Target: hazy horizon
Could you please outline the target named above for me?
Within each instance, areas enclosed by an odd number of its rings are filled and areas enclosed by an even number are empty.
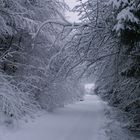
[[[78,22],[79,20],[78,13],[70,11],[67,11],[66,14],[66,18],[71,22]],[[78,0],[65,0],[66,4],[67,3],[71,10],[76,6],[78,2],[76,1]]]

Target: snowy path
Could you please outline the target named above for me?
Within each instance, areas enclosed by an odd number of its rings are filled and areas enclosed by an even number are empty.
[[[100,100],[97,96],[93,95],[94,96],[87,96],[85,97],[85,101],[79,102],[72,105],[69,105],[64,108],[58,109],[56,110],[52,113],[47,113],[47,114],[37,118],[34,122],[27,123],[18,130],[14,131],[10,131],[0,135],[0,140],[108,140],[108,139],[104,131],[104,127],[106,123],[106,118],[104,114],[104,107],[106,106],[105,103]]]

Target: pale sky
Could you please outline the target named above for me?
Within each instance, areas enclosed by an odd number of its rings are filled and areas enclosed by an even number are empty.
[[[69,21],[74,22],[78,22],[78,14],[74,12],[66,12],[66,16]],[[76,0],[65,0],[65,1],[69,6],[71,9],[75,8],[73,7],[77,5],[77,4]]]

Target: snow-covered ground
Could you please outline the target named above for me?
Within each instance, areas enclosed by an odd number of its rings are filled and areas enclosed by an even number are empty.
[[[0,140],[107,140],[107,138],[104,132],[104,126],[106,122],[106,118],[104,115],[104,103],[96,96],[86,96],[84,101],[79,102],[72,105],[69,105],[64,108],[58,109],[51,113],[48,113],[37,118],[36,118],[34,122],[30,122],[15,130],[6,130],[1,131]]]
[[[100,98],[95,95],[91,96],[92,95],[87,95],[84,101],[79,102],[72,105],[69,105],[64,108],[61,108],[56,110],[51,113],[47,113],[42,115],[34,120],[34,122],[25,123],[21,125],[18,129],[4,129],[4,128],[0,130],[0,140],[129,140],[121,137],[123,136],[120,136],[115,138],[114,133],[112,139],[110,138],[111,132],[109,128],[106,128],[111,121],[107,118],[105,114],[105,110],[107,106],[104,102],[100,100]],[[117,130],[119,125],[115,125],[117,126]],[[112,127],[115,123],[111,125]]]

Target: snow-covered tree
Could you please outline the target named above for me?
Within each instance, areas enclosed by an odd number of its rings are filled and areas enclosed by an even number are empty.
[[[103,98],[107,99],[110,104],[123,110],[127,115],[128,126],[132,130],[136,129],[137,131],[139,128],[139,119],[138,115],[139,109],[139,93],[138,95],[139,89],[139,53],[139,1],[131,0],[133,1],[125,0],[116,0],[106,1],[98,0],[96,1],[92,0],[84,2],[85,1],[80,0],[79,3],[75,10],[76,10],[80,13],[82,21],[88,25],[86,27],[82,26],[77,33],[75,41],[71,45],[78,49],[77,54],[79,57],[78,63],[73,66],[77,67],[78,64],[84,64],[82,73],[80,77],[84,76],[85,77],[89,76],[97,85],[96,92],[102,96]]]
[[[140,2],[136,0],[110,0],[109,3],[110,4],[112,4],[114,11],[113,11],[114,16],[114,20],[115,24],[113,29],[116,33],[117,31],[118,36],[120,36],[125,43],[130,43],[139,40],[140,28],[139,26],[140,18],[139,14],[140,10]]]
[[[1,98],[0,107],[0,112],[9,118],[18,119],[25,115],[31,115],[35,111],[42,108],[48,110],[70,103],[79,98],[80,94],[80,88],[77,88],[78,83],[73,84],[72,80],[67,80],[65,76],[70,66],[70,64],[74,59],[75,55],[74,50],[69,47],[67,48],[65,37],[70,33],[71,29],[65,27],[65,25],[69,27],[73,24],[66,21],[62,14],[66,6],[63,1],[53,0],[50,1],[46,0],[1,0],[0,3],[0,46],[0,67],[1,73],[0,77],[2,80],[0,88]]]

